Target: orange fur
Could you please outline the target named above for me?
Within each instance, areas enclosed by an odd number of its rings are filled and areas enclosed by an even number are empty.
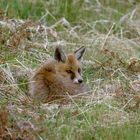
[[[80,83],[77,84],[73,83],[72,78],[75,78],[75,77],[80,75],[80,74],[77,69],[81,69],[81,65],[79,61],[77,59],[75,55],[76,54],[68,54],[65,62],[63,62],[55,60],[51,60],[49,61],[38,69],[32,77],[30,81],[29,90],[30,95],[37,100],[43,102],[50,102],[59,99],[68,99],[68,94],[71,95],[79,94],[87,91],[87,87]],[[73,77],[72,76],[73,73]]]

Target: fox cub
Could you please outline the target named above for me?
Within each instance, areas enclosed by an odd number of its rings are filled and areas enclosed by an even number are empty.
[[[57,47],[55,50],[55,52],[54,59],[50,60],[47,61],[44,65],[40,67],[30,79],[29,92],[32,97],[38,101],[45,102],[50,102],[55,100],[68,99],[68,95],[74,95],[82,93],[87,92],[87,88],[86,86],[82,84],[83,80],[82,75],[82,66],[80,61],[85,51],[85,48],[83,47],[80,48],[73,53],[66,55],[65,54],[61,47]]]

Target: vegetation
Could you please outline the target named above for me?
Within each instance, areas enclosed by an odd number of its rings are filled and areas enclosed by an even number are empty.
[[[48,139],[55,140],[112,140],[140,140],[140,95],[140,48],[140,4],[139,0],[55,0],[0,0],[0,139],[17,139],[44,140]],[[86,53],[83,61],[84,69],[84,80],[91,88],[93,94],[77,99],[70,97],[71,102],[65,105],[57,104],[38,104],[33,102],[28,95],[28,84],[29,78],[35,69],[49,58],[53,56],[54,50],[57,45],[61,45],[68,52],[82,46],[86,46]]]

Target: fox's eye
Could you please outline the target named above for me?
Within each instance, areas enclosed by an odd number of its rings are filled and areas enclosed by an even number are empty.
[[[78,73],[81,73],[81,69],[79,67],[78,69]]]
[[[74,73],[70,70],[66,70],[67,73]]]

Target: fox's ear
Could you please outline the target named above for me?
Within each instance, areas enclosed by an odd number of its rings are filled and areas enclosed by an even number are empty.
[[[80,61],[83,56],[83,55],[85,51],[85,47],[82,47],[80,48],[74,52],[77,59],[78,60]]]
[[[66,60],[66,56],[64,52],[61,47],[56,47],[55,52],[55,57],[54,55],[55,59],[55,60],[63,62],[67,61]]]

